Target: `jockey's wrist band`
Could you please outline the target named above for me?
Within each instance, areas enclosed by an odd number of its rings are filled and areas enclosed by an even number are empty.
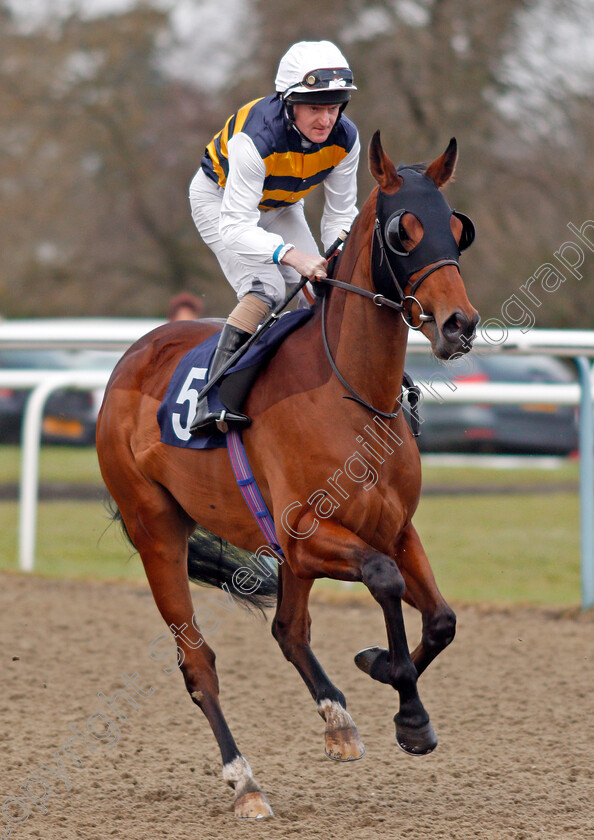
[[[279,265],[287,252],[296,247],[292,244],[284,244],[277,247],[273,254],[272,258],[274,263]]]

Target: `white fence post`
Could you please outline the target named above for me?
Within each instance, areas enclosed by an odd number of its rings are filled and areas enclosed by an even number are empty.
[[[22,429],[22,448],[19,517],[19,568],[24,571],[33,571],[35,559],[38,491],[39,483],[39,458],[44,406],[50,394],[55,390],[66,387],[77,387],[87,389],[105,387],[110,373],[104,371],[54,372],[34,371],[38,381],[41,377],[41,383],[36,385],[27,400]]]
[[[575,361],[581,384],[581,396],[579,426],[580,466],[580,527],[581,549],[581,579],[582,605],[584,609],[594,606],[594,431],[593,427],[594,417],[592,402],[592,372],[589,360],[584,357],[577,357]]]

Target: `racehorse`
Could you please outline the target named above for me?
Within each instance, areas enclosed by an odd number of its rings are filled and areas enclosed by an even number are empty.
[[[399,696],[395,741],[409,754],[432,752],[438,742],[417,690],[417,678],[455,635],[455,615],[440,593],[412,519],[420,497],[421,479],[419,452],[400,402],[408,328],[419,328],[429,340],[434,354],[442,360],[470,350],[479,316],[467,298],[456,257],[474,238],[471,220],[449,208],[440,190],[451,179],[458,155],[455,138],[430,166],[396,167],[384,151],[377,131],[369,146],[369,169],[377,183],[354,223],[341,257],[333,286],[326,286],[311,318],[287,337],[252,387],[244,408],[254,421],[243,433],[245,449],[264,501],[273,517],[282,553],[277,568],[237,578],[238,563],[226,559],[222,549],[215,563],[192,537],[197,525],[253,555],[262,545],[262,535],[239,490],[225,449],[182,449],[162,443],[156,414],[178,360],[188,351],[222,327],[216,319],[162,325],[139,340],[123,356],[110,378],[98,422],[97,447],[102,474],[130,540],[141,556],[157,607],[176,639],[179,665],[191,698],[205,714],[221,750],[224,779],[235,789],[234,810],[238,817],[262,818],[273,812],[234,740],[220,705],[214,653],[201,634],[193,608],[189,578],[218,585],[230,596],[254,601],[275,590],[278,604],[271,629],[285,657],[298,669],[325,720],[326,754],[341,761],[359,759],[365,752],[341,691],[333,685],[310,648],[309,593],[316,578],[363,582],[383,610],[389,647],[363,649],[354,660],[373,679],[392,685]],[[409,654],[402,612],[402,600],[422,613],[421,643]]]

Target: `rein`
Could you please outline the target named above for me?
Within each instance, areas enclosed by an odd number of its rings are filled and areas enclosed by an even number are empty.
[[[326,299],[325,296],[322,300],[322,337],[327,358],[336,377],[340,383],[352,396],[342,398],[358,403],[368,410],[388,420],[392,420],[399,415],[402,408],[401,397],[397,400],[401,406],[395,411],[383,411],[369,403],[352,388],[338,369],[331,353],[326,330]],[[403,377],[403,392],[405,381],[411,410],[411,416],[414,424],[413,433],[417,438],[418,434],[418,416],[416,409],[419,398],[420,391],[406,372]],[[340,283],[339,288],[346,287],[346,291],[352,292],[356,291],[364,297],[382,297],[345,283]],[[391,308],[402,312],[403,307],[391,301],[387,301]],[[336,285],[339,281],[333,280],[331,285]],[[378,303],[377,306],[383,306],[383,303]]]
[[[404,308],[402,304],[391,300],[378,293],[374,293],[351,284],[340,281],[330,278],[324,278],[315,282],[331,285],[346,291],[353,292],[367,298],[372,299],[375,304],[379,306],[385,305],[398,311],[403,311]]]

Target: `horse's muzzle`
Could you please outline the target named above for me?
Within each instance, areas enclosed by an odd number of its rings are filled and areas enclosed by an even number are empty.
[[[461,311],[456,311],[445,320],[441,327],[439,337],[434,348],[435,354],[442,358],[449,357],[456,353],[466,353],[471,349],[476,333],[476,328],[479,321],[479,316],[476,312],[470,317]]]

